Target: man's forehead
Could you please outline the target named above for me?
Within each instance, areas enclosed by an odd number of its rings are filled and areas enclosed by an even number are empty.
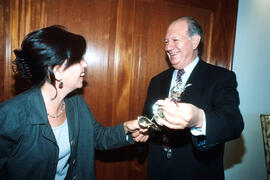
[[[176,29],[180,28],[183,29],[187,29],[188,25],[187,20],[183,19],[179,19],[181,20],[177,20],[170,24],[168,28],[168,30],[171,29]]]
[[[179,20],[177,21],[172,23],[168,28],[166,34],[166,36],[170,35],[174,35],[172,34],[176,35],[178,34],[179,35],[186,35],[188,31],[188,25],[186,21],[184,20]]]

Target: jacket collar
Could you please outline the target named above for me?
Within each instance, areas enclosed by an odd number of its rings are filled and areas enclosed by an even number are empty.
[[[47,117],[47,113],[45,105],[40,88],[32,88],[26,93],[29,93],[27,97],[27,101],[30,108],[31,114],[29,111],[29,116],[33,116],[29,118],[32,125],[45,125],[43,130],[43,134],[45,138],[56,143],[56,140],[53,133],[52,129],[49,124],[48,118]],[[65,98],[66,108],[66,114],[68,122],[69,128],[69,138],[73,140],[74,134],[74,128],[77,128],[78,125],[76,116],[74,112],[74,105],[72,105],[73,102],[67,98],[66,100]]]
[[[30,89],[28,93],[29,93],[27,101],[29,105],[31,113],[28,114],[34,117],[28,119],[31,119],[30,123],[33,124],[48,124],[47,114],[45,104],[41,93],[41,89],[38,87],[37,87],[35,88]]]

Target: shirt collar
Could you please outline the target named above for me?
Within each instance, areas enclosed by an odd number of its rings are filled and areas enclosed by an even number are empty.
[[[199,60],[199,59],[198,55],[193,61],[184,68],[185,72],[185,74],[189,77],[191,73],[197,64]]]
[[[185,84],[186,84],[187,81],[190,75],[195,67],[199,61],[199,57],[197,56],[193,61],[184,68],[185,73],[183,74],[182,79],[182,83]],[[173,85],[176,78],[178,69],[175,69],[173,73],[172,80],[172,84],[170,85]]]

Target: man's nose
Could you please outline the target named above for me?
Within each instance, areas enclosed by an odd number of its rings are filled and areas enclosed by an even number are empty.
[[[173,45],[170,41],[166,43],[165,47],[165,51],[169,51],[173,49]]]

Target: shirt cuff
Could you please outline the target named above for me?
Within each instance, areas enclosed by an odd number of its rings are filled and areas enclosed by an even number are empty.
[[[203,123],[203,124],[201,128],[197,127],[192,127],[190,130],[192,134],[192,135],[197,136],[203,135],[204,137],[206,134],[206,121],[204,118]]]

